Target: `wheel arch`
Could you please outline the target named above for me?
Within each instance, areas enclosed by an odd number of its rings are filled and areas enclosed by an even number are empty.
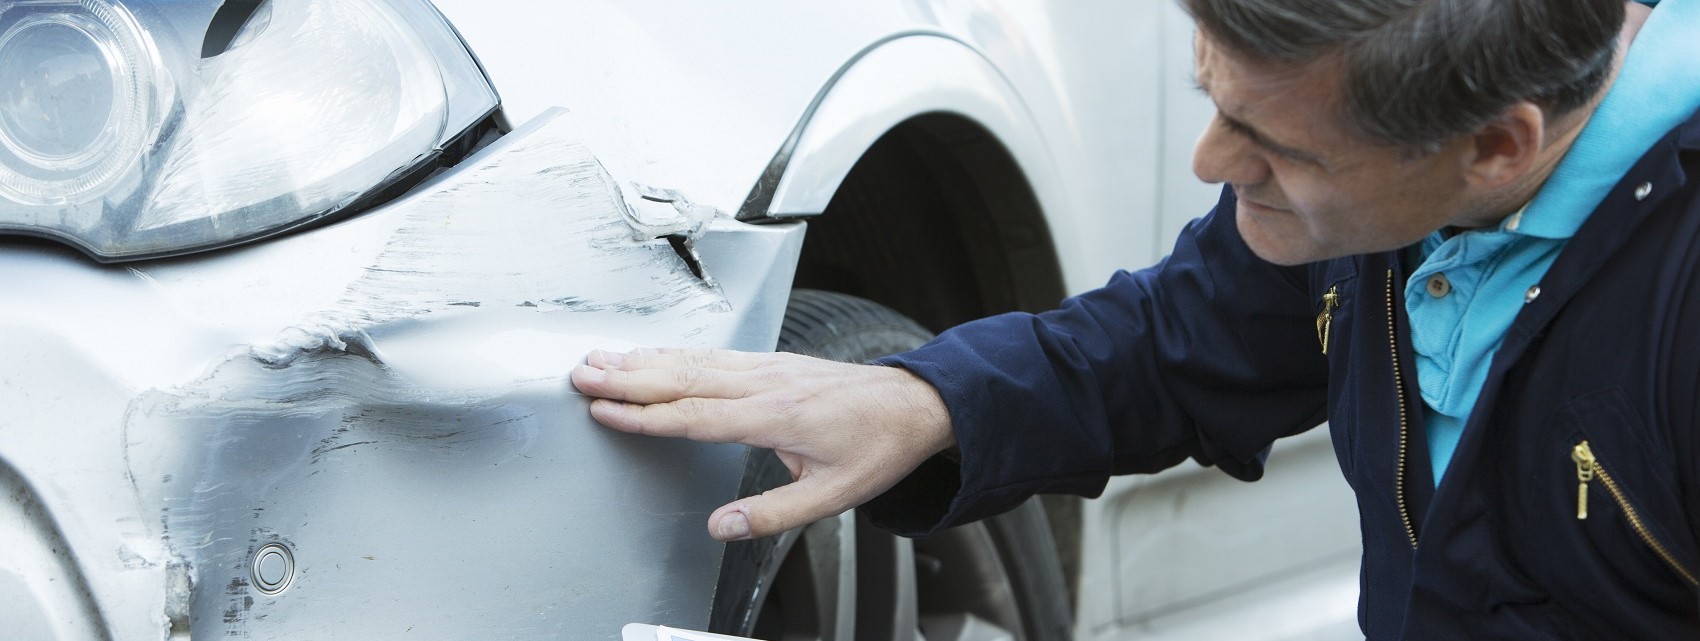
[[[850,170],[820,216],[811,218],[796,276],[795,286],[837,291],[867,298],[898,310],[936,332],[976,318],[1009,311],[1040,311],[1054,307],[1065,293],[1059,260],[1041,205],[1013,156],[990,131],[959,115],[938,112],[919,115],[902,122],[873,142]]]
[[[1040,127],[1013,85],[986,59],[961,41],[931,33],[896,37],[864,51],[829,82],[742,208],[740,218],[753,221],[806,218],[810,221],[794,285],[857,295],[889,306],[936,332],[975,318],[1010,311],[1040,311],[1055,307],[1067,291],[1048,213],[1068,209],[1055,164]],[[1045,504],[1074,603],[1079,573],[1079,498],[1050,496]]]
[[[974,48],[943,33],[899,33],[864,50],[841,69],[821,92],[741,210],[740,218],[751,221],[808,218],[811,222],[797,285],[851,293],[886,304],[938,331],[973,318],[1013,310],[1036,311],[1053,307],[1066,292],[1047,212],[1067,210],[1054,163],[1038,123],[1011,82]]]

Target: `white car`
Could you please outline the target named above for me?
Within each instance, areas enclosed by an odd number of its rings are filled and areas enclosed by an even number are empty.
[[[1196,182],[1187,159],[1211,107],[1191,89],[1191,22],[1170,2],[963,0],[807,2],[296,0],[0,0],[0,497],[0,621],[7,639],[616,639],[629,622],[783,639],[1329,639],[1355,636],[1358,546],[1352,501],[1320,429],[1276,448],[1267,479],[1249,486],[1197,467],[1118,481],[1097,501],[1050,497],[998,518],[914,543],[867,528],[851,513],[778,537],[724,546],[706,536],[705,517],[717,505],[786,479],[760,451],[624,435],[595,426],[564,374],[590,350],[662,345],[794,350],[853,360],[907,347],[948,326],[996,312],[1040,309],[1162,255],[1182,223],[1207,211],[1218,188]]]

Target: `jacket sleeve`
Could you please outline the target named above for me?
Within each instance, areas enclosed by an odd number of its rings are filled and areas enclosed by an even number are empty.
[[[1257,258],[1244,243],[1235,225],[1232,190],[1226,190],[1214,211],[1185,228],[1171,256],[1150,269],[1116,273],[1105,287],[1065,300],[1059,309],[1036,315],[1012,312],[955,327],[918,349],[875,362],[908,369],[936,387],[949,408],[960,458],[937,456],[861,509],[876,525],[906,536],[919,536],[1009,510],[1037,492],[1100,495],[1110,475],[1159,471],[1191,458],[1243,480],[1258,480],[1271,441],[1313,427],[1324,419],[1328,369],[1314,332],[1320,302],[1310,300],[1305,267],[1281,268]]]

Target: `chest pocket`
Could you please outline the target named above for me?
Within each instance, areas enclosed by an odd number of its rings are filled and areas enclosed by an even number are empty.
[[[1316,333],[1320,351],[1325,355],[1329,355],[1336,340],[1336,320],[1341,325],[1349,324],[1349,320],[1339,318],[1352,314],[1344,305],[1356,283],[1357,264],[1349,258],[1326,262],[1313,277],[1313,281],[1322,285],[1312,288],[1316,315]]]
[[[1350,353],[1350,342],[1354,324],[1360,315],[1357,305],[1360,301],[1357,265],[1353,260],[1341,259],[1327,262],[1313,274],[1313,311],[1316,315],[1316,332],[1317,348],[1328,358],[1330,370],[1329,420],[1334,449],[1343,472],[1349,481],[1353,479],[1353,434],[1342,425],[1345,377],[1338,375],[1349,367],[1346,360]]]
[[[1573,399],[1558,410],[1541,435],[1525,433],[1526,439],[1514,437],[1504,450],[1514,476],[1502,477],[1508,491],[1503,504],[1507,551],[1533,580],[1549,592],[1560,606],[1576,613],[1593,612],[1598,622],[1624,618],[1626,611],[1676,624],[1700,625],[1694,594],[1700,580],[1693,539],[1682,525],[1686,522],[1670,449],[1654,437],[1620,388],[1610,388]]]
[[[1577,521],[1586,521],[1596,497],[1600,502],[1609,497],[1608,508],[1615,507],[1617,512],[1636,534],[1670,569],[1678,574],[1691,586],[1700,584],[1693,570],[1675,554],[1658,532],[1657,522],[1647,519],[1635,506],[1637,502],[1626,485],[1620,485],[1610,472],[1607,465],[1594,453],[1591,443],[1585,436],[1573,436],[1572,440],[1581,439],[1572,449],[1572,458],[1577,468]],[[1598,484],[1609,495],[1603,497],[1590,490]]]

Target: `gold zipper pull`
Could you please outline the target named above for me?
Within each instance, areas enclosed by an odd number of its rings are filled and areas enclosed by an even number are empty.
[[[1597,461],[1587,441],[1583,441],[1573,448],[1572,458],[1577,464],[1578,491],[1577,520],[1584,520],[1588,517],[1587,506],[1588,484],[1594,477],[1597,466]]]
[[[1321,345],[1321,351],[1325,356],[1328,352],[1329,340],[1331,331],[1332,311],[1339,306],[1338,286],[1332,286],[1328,292],[1323,296],[1323,311],[1317,316],[1317,332],[1319,341]]]

